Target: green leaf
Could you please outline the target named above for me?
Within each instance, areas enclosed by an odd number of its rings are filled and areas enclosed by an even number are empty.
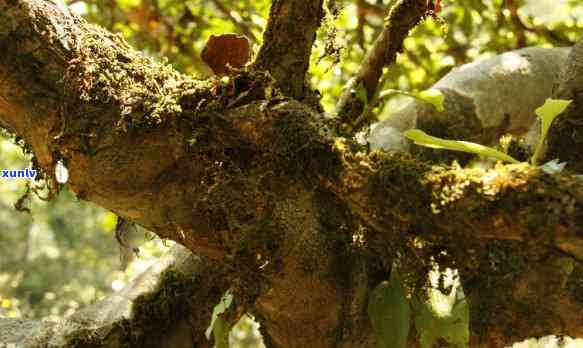
[[[469,306],[464,296],[461,287],[457,288],[458,295],[452,292],[451,296],[456,296],[456,300],[450,312],[446,315],[437,315],[434,307],[435,303],[430,299],[425,302],[421,301],[417,298],[412,298],[412,304],[414,311],[414,317],[416,328],[420,335],[420,343],[422,348],[432,348],[435,343],[440,339],[444,340],[454,347],[463,348],[469,347]]]
[[[217,348],[229,348],[228,339],[229,333],[231,329],[231,324],[224,320],[218,316],[213,326],[213,334],[215,346]]]
[[[404,132],[404,135],[418,145],[432,148],[450,150],[477,154],[482,156],[489,157],[516,164],[521,162],[502,152],[492,148],[482,145],[470,142],[463,141],[447,140],[431,136],[418,129],[413,129]]]
[[[410,307],[401,281],[399,276],[395,270],[392,270],[390,281],[382,281],[369,295],[368,311],[376,341],[377,348],[399,348],[406,347],[410,324]]]
[[[230,290],[227,290],[221,299],[221,300],[213,309],[212,317],[211,322],[205,333],[206,337],[210,340],[211,331],[214,338],[215,344],[217,348],[228,348],[228,336],[231,326],[231,324],[221,318],[221,316],[231,305],[233,300],[233,296]]]
[[[444,97],[441,91],[437,89],[430,89],[422,91],[418,93],[412,93],[404,91],[393,89],[387,89],[380,92],[378,96],[379,100],[396,95],[402,95],[414,98],[433,105],[436,109],[440,112],[444,111],[444,107],[443,103],[444,101]]]
[[[541,122],[541,134],[537,145],[534,153],[531,159],[531,163],[535,165],[540,156],[541,151],[549,129],[554,119],[566,109],[573,100],[568,100],[554,99],[548,98],[543,105],[535,110],[536,115],[540,118]]]
[[[444,112],[444,104],[443,106],[444,99],[444,95],[439,90],[435,89],[430,89],[417,93],[416,97],[421,100],[431,104],[440,112]]]

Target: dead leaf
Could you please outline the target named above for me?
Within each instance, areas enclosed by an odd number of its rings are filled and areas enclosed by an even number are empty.
[[[250,59],[250,43],[246,36],[235,34],[223,34],[217,36],[211,35],[204,48],[201,55],[202,60],[211,68],[216,75],[222,75],[227,74],[229,70],[229,66],[232,68],[242,68]]]

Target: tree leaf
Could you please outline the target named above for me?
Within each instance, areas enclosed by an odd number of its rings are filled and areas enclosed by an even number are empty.
[[[228,339],[229,334],[232,325],[226,321],[222,319],[219,315],[214,323],[212,331],[213,331],[214,342],[216,348],[229,348]]]
[[[469,306],[462,289],[458,287],[457,291],[456,300],[449,314],[444,316],[437,315],[435,310],[433,310],[433,305],[431,299],[425,302],[415,297],[411,300],[414,311],[414,317],[416,328],[420,335],[421,348],[432,348],[438,339],[442,339],[454,347],[465,348],[469,346]]]
[[[249,40],[245,36],[236,34],[222,34],[220,35],[211,35],[206,44],[201,54],[202,59],[213,71],[217,75],[223,75],[228,73],[230,68],[241,68],[251,59],[251,52]]]
[[[216,346],[219,348],[223,348],[219,344],[227,338],[223,337],[228,335],[230,328],[230,324],[224,321],[220,316],[222,314],[229,308],[233,300],[233,296],[230,290],[227,290],[217,305],[213,308],[213,312],[211,318],[211,322],[204,335],[210,340],[210,336],[212,331]]]
[[[531,163],[535,165],[540,156],[541,151],[549,129],[554,119],[566,109],[573,100],[568,100],[554,99],[548,98],[543,105],[535,110],[536,115],[540,118],[541,122],[541,134],[537,145],[534,153],[531,159]]]
[[[410,309],[408,300],[400,278],[395,270],[392,270],[390,281],[382,281],[369,295],[368,311],[376,341],[377,348],[399,348],[406,347],[410,324]]]
[[[447,140],[432,136],[429,135],[418,129],[414,129],[404,132],[404,135],[418,145],[432,148],[450,150],[477,154],[482,156],[494,158],[503,161],[518,164],[520,162],[512,157],[500,151],[486,146],[475,143],[463,141]]]
[[[429,89],[420,92],[416,94],[416,98],[431,104],[440,112],[444,112],[444,104],[443,106],[444,99],[444,95],[437,89]]]

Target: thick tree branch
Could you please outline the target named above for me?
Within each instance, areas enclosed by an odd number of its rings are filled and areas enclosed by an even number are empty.
[[[294,98],[301,99],[307,94],[306,75],[309,66],[312,47],[316,36],[316,32],[323,18],[323,0],[273,0],[267,26],[263,38],[263,43],[253,65],[258,69],[264,69],[269,71],[285,94]]]
[[[333,191],[378,232],[386,233],[388,226],[398,224],[401,231],[444,244],[456,241],[465,242],[467,238],[487,240],[491,239],[528,242],[553,246],[574,257],[583,261],[583,193],[583,182],[575,176],[566,174],[550,176],[537,167],[525,165],[498,166],[492,170],[432,167],[418,162],[408,155],[388,155],[380,153],[343,153],[347,166],[340,185],[328,181],[328,187]]]
[[[428,14],[428,0],[400,0],[392,7],[386,20],[384,28],[365,58],[356,76],[346,85],[337,105],[337,111],[341,128],[343,132],[351,133],[356,130],[358,117],[365,111],[365,102],[359,99],[356,92],[357,88],[364,88],[368,100],[372,100],[376,94],[379,81],[384,67],[388,66],[395,61],[397,53],[401,52],[403,43],[409,32],[413,28]]]
[[[0,346],[14,345],[27,348],[72,346],[87,347],[95,346],[113,348],[130,346],[135,347],[211,347],[204,333],[209,324],[213,306],[217,303],[228,285],[221,277],[221,270],[216,266],[193,255],[181,246],[177,246],[119,292],[113,293],[102,300],[77,312],[73,315],[58,321],[30,321],[18,319],[0,319]]]
[[[372,241],[380,238],[399,248],[404,255],[402,263],[412,265],[408,272],[419,275],[432,264],[428,260],[435,258],[441,265],[459,269],[469,297],[473,315],[471,325],[476,347],[504,346],[528,337],[557,333],[578,337],[583,335],[580,315],[583,305],[581,294],[583,245],[583,183],[573,175],[564,174],[551,176],[532,166],[498,166],[490,171],[434,167],[418,163],[410,155],[355,152],[343,145],[337,148],[344,160],[344,171],[340,182],[326,181],[327,186],[375,231],[365,239]],[[561,250],[570,264],[577,264],[575,273],[572,266],[565,272],[561,255],[552,250]],[[499,267],[506,262],[514,269],[501,275]],[[541,292],[531,291],[539,281],[549,285],[540,287]],[[510,250],[499,251],[500,245],[514,245]],[[505,244],[491,245],[492,241]],[[493,261],[502,256],[507,259]]]

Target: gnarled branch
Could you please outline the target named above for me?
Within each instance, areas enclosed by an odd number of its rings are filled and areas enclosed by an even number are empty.
[[[253,65],[258,69],[265,69],[271,73],[284,93],[294,98],[301,99],[306,95],[306,75],[309,66],[311,50],[316,37],[316,32],[323,18],[323,0],[273,0],[267,26],[263,38],[263,43]]]

